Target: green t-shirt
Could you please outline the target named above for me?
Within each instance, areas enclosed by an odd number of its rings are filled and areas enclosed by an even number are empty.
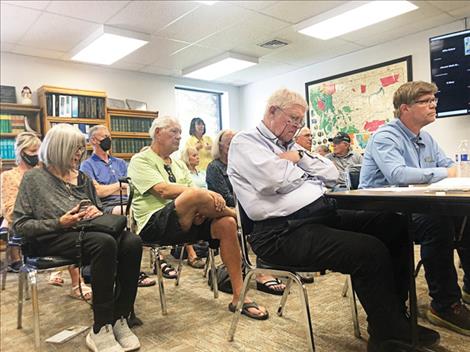
[[[133,156],[129,164],[128,171],[128,176],[131,178],[134,190],[134,196],[131,207],[137,224],[137,234],[143,228],[153,213],[163,208],[172,199],[166,199],[153,195],[149,190],[154,186],[163,182],[170,183],[168,174],[164,168],[164,160],[150,148]],[[172,160],[171,169],[176,179],[176,184],[192,187],[193,183],[190,173],[185,163],[179,160]]]

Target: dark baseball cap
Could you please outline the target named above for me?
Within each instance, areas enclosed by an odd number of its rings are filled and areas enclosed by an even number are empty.
[[[338,132],[336,136],[328,139],[329,142],[333,142],[333,144],[338,144],[343,141],[349,143],[351,142],[351,140],[348,134],[343,132]]]

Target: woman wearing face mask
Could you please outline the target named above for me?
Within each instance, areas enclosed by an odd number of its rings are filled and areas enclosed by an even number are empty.
[[[1,174],[2,204],[2,214],[4,214],[4,219],[2,223],[2,227],[7,228],[11,227],[13,215],[13,210],[17,196],[20,184],[24,174],[38,165],[38,153],[41,142],[37,134],[32,132],[23,132],[18,135],[15,142],[15,148],[16,162],[18,166]],[[80,278],[78,269],[71,265],[68,269],[70,274],[72,288],[70,294],[71,297],[81,299],[79,286],[81,282],[83,295],[86,300],[91,300],[92,296],[91,288],[85,285]],[[18,272],[22,264],[20,248],[15,246],[10,248],[10,260],[9,271],[14,272]],[[64,282],[61,271],[56,271],[51,273],[49,280],[49,284],[56,286],[62,286]]]

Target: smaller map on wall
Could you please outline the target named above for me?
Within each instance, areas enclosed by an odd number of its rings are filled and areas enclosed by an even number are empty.
[[[306,94],[309,107],[308,112],[308,123],[312,131],[313,139],[313,145],[326,144],[328,139],[341,131],[349,134],[355,151],[362,152],[366,145],[370,135],[393,118],[393,94],[400,85],[412,79],[411,56],[402,58],[306,83]]]

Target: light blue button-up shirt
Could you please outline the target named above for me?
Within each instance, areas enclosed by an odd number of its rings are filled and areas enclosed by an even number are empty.
[[[360,176],[360,183],[359,188],[371,188],[391,185],[395,186],[415,184],[426,184],[436,182],[447,177],[447,168],[453,165],[452,159],[448,158],[443,151],[429,133],[422,131],[417,135],[410,131],[399,119],[395,120],[382,127],[372,136],[367,145],[364,156]]]
[[[339,173],[331,161],[319,155],[305,153],[298,163],[279,158],[278,154],[291,150],[298,150],[303,148],[292,142],[285,145],[261,122],[255,130],[240,132],[234,136],[229,150],[227,174],[237,197],[250,219],[257,221],[275,217],[287,216],[313,202],[323,195],[325,191],[324,185],[334,185]]]

